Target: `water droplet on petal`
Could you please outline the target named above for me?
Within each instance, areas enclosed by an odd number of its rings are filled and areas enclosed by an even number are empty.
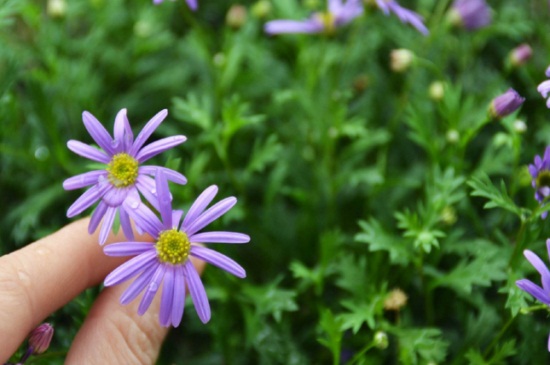
[[[153,188],[152,190],[151,188],[151,193],[153,194],[157,194],[155,193],[157,192],[155,188]]]
[[[132,209],[136,209],[138,208],[140,204],[139,201],[135,200],[131,200],[129,204]]]
[[[158,289],[158,284],[157,284],[154,282],[153,282],[149,284],[148,290],[151,291],[156,292]]]

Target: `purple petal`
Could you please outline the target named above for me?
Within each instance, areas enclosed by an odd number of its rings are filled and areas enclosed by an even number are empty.
[[[538,85],[537,90],[540,94],[541,93],[544,98],[546,98],[547,97],[549,92],[550,92],[550,80],[547,80]]]
[[[529,280],[525,279],[520,280],[516,281],[516,285],[522,290],[527,292],[541,302],[545,304],[550,305],[550,298],[546,292],[540,287]]]
[[[184,228],[184,230],[188,235],[192,235],[200,230],[215,220],[220,217],[233,207],[236,203],[237,199],[233,197],[228,197],[217,203],[202,214],[199,217],[189,224],[189,226]]]
[[[173,210],[172,213],[172,228],[177,229],[181,220],[183,214],[183,210]]]
[[[226,256],[216,251],[204,247],[193,245],[191,248],[191,255],[209,263],[222,269],[240,278],[246,277],[245,271],[238,263]]]
[[[322,23],[315,19],[310,19],[304,21],[282,20],[275,20],[267,22],[264,27],[265,32],[271,35],[289,33],[319,33],[323,31],[324,27]]]
[[[164,138],[160,140],[154,142],[146,146],[140,150],[136,157],[138,162],[142,163],[155,156],[186,141],[187,137],[180,135],[178,136],[173,136]]]
[[[99,225],[108,208],[108,205],[102,201],[101,200],[93,213],[88,227],[88,232],[90,235],[94,233]]]
[[[150,306],[155,295],[159,289],[160,286],[167,268],[164,264],[159,264],[155,272],[144,293],[138,308],[138,315],[143,315],[147,310]]]
[[[164,227],[172,227],[172,209],[171,198],[168,183],[164,174],[161,170],[157,173],[155,181],[156,181],[157,196],[159,204],[159,209]]]
[[[197,0],[186,0],[186,2],[190,9],[194,11],[197,10],[198,6]]]
[[[166,108],[158,113],[146,124],[142,130],[138,135],[130,151],[130,156],[136,156],[139,151],[143,145],[155,130],[162,122],[168,114]]]
[[[100,231],[99,240],[100,245],[103,245],[106,241],[112,228],[117,209],[118,208],[109,207],[106,212],[104,216],[104,217]]]
[[[203,323],[207,323],[210,320],[211,314],[210,308],[207,296],[204,287],[196,270],[191,262],[187,261],[183,268],[185,276],[187,280],[188,288],[196,310],[199,317]]]
[[[114,133],[115,141],[117,144],[117,153],[127,151],[131,148],[133,141],[133,133],[130,126],[127,116],[127,110],[124,108],[119,111],[117,115],[115,120]]]
[[[80,196],[69,208],[67,212],[67,217],[70,218],[75,216],[79,214],[85,210],[101,198],[105,191],[107,187],[100,187],[99,185],[95,185],[89,189]]]
[[[162,326],[167,327],[171,324],[172,310],[173,303],[174,285],[174,281],[175,269],[173,266],[169,266],[166,268],[166,272],[164,276],[161,298],[161,305],[159,315],[159,321]]]
[[[158,263],[152,260],[148,265],[144,265],[144,270],[132,283],[124,292],[120,299],[120,303],[124,305],[128,304],[136,298],[139,294],[147,285],[151,280],[156,270]]]
[[[540,274],[542,279],[543,288],[546,290],[550,290],[550,272],[546,266],[540,258],[530,250],[524,250],[524,255],[527,259]]]
[[[186,184],[187,180],[185,176],[178,172],[171,169],[166,168],[158,166],[139,166],[139,174],[144,174],[154,176],[156,176],[157,171],[162,170],[166,176],[167,180],[180,184]]]
[[[90,112],[84,111],[82,115],[83,122],[85,127],[90,135],[99,146],[110,155],[114,155],[115,151],[112,146],[112,139],[109,133],[103,126]]]
[[[96,184],[101,176],[107,176],[107,172],[104,170],[96,170],[77,175],[67,179],[63,183],[63,188],[66,190],[73,190],[78,189],[92,185]]]
[[[104,247],[103,251],[107,256],[116,257],[132,256],[141,254],[149,250],[157,252],[155,251],[154,243],[147,242],[129,241],[131,242],[123,242],[111,244]]]
[[[133,258],[121,265],[113,271],[105,278],[104,285],[107,286],[111,286],[116,285],[123,282],[127,280],[138,273],[142,271],[152,262],[157,262],[156,257],[156,251],[151,250],[137,256]]]
[[[156,195],[156,186],[154,180],[147,176],[143,175],[137,177],[135,186],[144,197],[157,211],[160,209],[157,196]]]
[[[76,140],[69,140],[67,143],[67,147],[72,151],[77,154],[83,157],[99,162],[107,164],[110,162],[110,157],[102,151]]]
[[[172,325],[177,328],[181,322],[184,311],[186,293],[184,275],[184,271],[183,266],[175,266],[174,289],[172,311]]]
[[[195,234],[189,237],[189,240],[194,243],[247,243],[250,241],[250,237],[245,234],[234,232],[216,231],[211,232],[206,232]]]
[[[140,201],[130,197],[124,202],[124,207],[132,219],[135,221],[136,225],[148,233],[154,238],[157,238],[159,234],[164,228],[163,224],[159,221],[156,215],[144,204]]]
[[[119,209],[119,213],[120,223],[124,234],[127,240],[134,240],[134,235],[129,215],[124,206],[120,206]]]
[[[203,191],[199,196],[194,202],[187,213],[184,219],[182,226],[186,226],[193,222],[199,215],[203,213],[204,209],[207,207],[217,194],[218,189],[216,185],[212,185]]]
[[[131,186],[124,188],[118,188],[112,185],[111,186],[102,198],[109,206],[113,207],[117,207],[121,205],[124,201],[128,195],[130,190],[135,187]]]

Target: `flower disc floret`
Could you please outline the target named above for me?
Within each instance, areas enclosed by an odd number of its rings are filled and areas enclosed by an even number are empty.
[[[121,188],[131,186],[135,183],[138,177],[138,169],[139,165],[138,161],[128,154],[126,153],[120,153],[114,155],[108,165],[107,169],[108,175],[108,179],[114,187]]]
[[[188,259],[191,247],[191,245],[188,236],[184,232],[173,229],[169,230],[163,231],[159,234],[159,237],[155,247],[156,247],[158,259],[162,262],[175,265],[182,264]]]
[[[536,178],[536,185],[538,188],[545,187],[550,187],[550,171],[546,170],[541,170]]]

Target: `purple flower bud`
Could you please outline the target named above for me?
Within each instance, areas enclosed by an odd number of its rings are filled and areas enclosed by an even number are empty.
[[[510,62],[511,62],[513,66],[520,66],[524,64],[532,57],[532,53],[533,53],[532,49],[528,44],[524,43],[513,49],[510,53]]]
[[[510,88],[503,94],[493,99],[490,109],[491,113],[494,117],[498,118],[506,116],[510,114],[516,110],[522,105],[526,98],[521,97],[514,89]]]
[[[486,26],[491,23],[491,16],[489,7],[484,0],[454,0],[449,16],[452,23],[458,25],[462,26],[468,30],[474,30]]]
[[[44,323],[31,331],[28,342],[29,348],[32,352],[32,354],[40,354],[46,351],[48,348],[52,339],[54,331],[53,326],[48,323]]]

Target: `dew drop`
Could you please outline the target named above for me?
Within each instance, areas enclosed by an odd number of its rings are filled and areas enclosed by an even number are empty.
[[[157,191],[154,187],[152,190],[151,188],[151,193],[154,194],[156,194]]]
[[[156,292],[158,289],[158,284],[157,284],[154,282],[153,282],[149,284],[148,290],[152,292]]]
[[[130,203],[130,207],[133,209],[137,209],[139,207],[140,203],[136,200],[132,200]]]
[[[49,150],[48,148],[44,146],[39,146],[35,151],[34,155],[36,159],[40,161],[44,161],[47,160],[50,154]]]
[[[30,286],[31,283],[29,275],[24,271],[19,270],[18,272],[17,270],[18,277],[22,285],[23,284],[25,286]]]

